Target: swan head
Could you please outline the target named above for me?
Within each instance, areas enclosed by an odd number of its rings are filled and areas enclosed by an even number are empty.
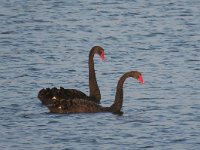
[[[97,48],[97,52],[100,57],[101,57],[102,61],[105,61],[105,56],[104,49],[102,47],[98,46],[94,47]]]
[[[142,84],[144,84],[144,81],[141,73],[137,71],[132,71],[131,70],[132,74],[131,76],[136,79]]]
[[[103,62],[105,60],[105,56],[104,49],[100,46],[94,46],[91,51],[92,51],[100,56]]]
[[[139,71],[137,74],[137,80],[142,84],[144,84],[144,81],[141,73]]]

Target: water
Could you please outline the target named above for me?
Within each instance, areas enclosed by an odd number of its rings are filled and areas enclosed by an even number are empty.
[[[165,150],[178,149],[197,150],[200,146],[200,45],[200,0],[161,1],[157,0],[149,1],[140,0],[130,1],[114,1],[116,0],[90,2],[89,0],[77,1],[52,0],[44,1],[1,0],[0,11],[0,114],[0,149],[8,150],[21,149],[19,150],[36,149],[50,150],[57,149],[63,150],[72,149],[159,149]],[[49,113],[46,107],[42,106],[37,98],[37,94],[40,89],[45,87],[62,86],[66,88],[76,88],[88,94],[88,68],[87,64],[89,51],[93,45],[101,45],[105,50],[106,62],[101,62],[99,57],[95,55],[95,65],[98,82],[102,95],[102,106],[108,106],[113,103],[117,81],[123,73],[132,70],[138,70],[143,73],[145,84],[141,85],[133,79],[128,79],[124,86],[124,95],[123,116],[118,116],[108,113],[62,115]]]

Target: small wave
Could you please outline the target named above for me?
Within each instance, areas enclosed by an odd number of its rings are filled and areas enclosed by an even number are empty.
[[[14,31],[3,31],[5,32],[1,32],[0,34],[6,34],[4,35],[9,34],[16,34],[16,32]]]

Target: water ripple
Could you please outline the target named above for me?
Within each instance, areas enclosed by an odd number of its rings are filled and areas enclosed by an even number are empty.
[[[47,1],[15,1],[2,1],[0,7],[0,81],[0,94],[2,99],[0,109],[0,127],[1,131],[0,144],[0,149],[49,149],[140,149],[199,149],[200,133],[199,129],[200,113],[199,99],[200,95],[199,63],[200,59],[199,48],[199,27],[200,21],[199,1],[195,0],[189,1],[185,0],[173,2],[167,1],[134,1],[126,0],[125,2],[112,0],[108,1],[57,1],[53,0]],[[91,114],[55,114],[49,113],[47,108],[41,105],[36,93],[43,87],[55,87],[76,88],[88,94],[88,55],[90,48],[95,45],[103,46],[105,50],[106,61],[102,62],[95,56],[95,67],[98,83],[101,90],[102,98],[101,104],[106,107],[113,103],[117,81],[123,73],[132,70],[138,70],[142,72],[145,81],[145,85],[140,85],[134,80],[128,79],[124,85],[124,94],[123,115],[119,116],[107,113]]]

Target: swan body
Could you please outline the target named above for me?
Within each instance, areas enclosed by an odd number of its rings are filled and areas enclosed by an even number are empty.
[[[119,113],[117,114],[122,113],[121,110],[123,103],[123,85],[126,79],[130,77],[132,77],[136,79],[143,84],[144,82],[144,81],[140,72],[136,71],[132,71],[125,73],[120,79],[118,82],[116,91],[115,100],[113,104],[109,107],[104,107],[96,103],[82,98],[78,99],[79,98],[71,99],[67,99],[69,100],[63,99],[53,99],[51,104],[47,105],[46,105],[50,111],[50,112],[55,113],[89,113],[106,112]]]
[[[96,79],[95,71],[94,66],[94,61],[93,59],[95,54],[97,54],[102,58],[100,59],[104,60],[104,50],[102,47],[98,46],[94,46],[90,51],[89,56],[88,67],[89,65],[89,93],[90,95],[88,96],[84,93],[78,90],[74,89],[66,89],[62,87],[59,89],[55,87],[50,89],[51,88],[41,89],[38,94],[38,99],[43,103],[41,104],[47,105],[52,103],[52,99],[66,99],[64,100],[72,99],[76,99],[76,98],[80,99],[80,98],[98,103],[100,103],[101,95]]]

